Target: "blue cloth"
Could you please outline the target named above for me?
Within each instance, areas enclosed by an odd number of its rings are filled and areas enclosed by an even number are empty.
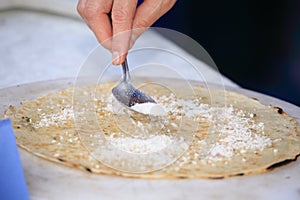
[[[15,138],[11,124],[10,120],[0,121],[0,200],[28,200],[29,196],[24,176],[17,147]]]

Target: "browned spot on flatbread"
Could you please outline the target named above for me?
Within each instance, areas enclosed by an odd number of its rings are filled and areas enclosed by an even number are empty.
[[[283,111],[283,109],[279,107],[274,107],[275,111],[276,109],[278,113],[282,115],[283,115],[287,114]]]
[[[218,177],[209,177],[209,179],[217,180],[226,178],[224,176],[220,176]]]
[[[233,176],[244,176],[246,174],[242,173],[238,173]]]
[[[185,176],[178,176],[179,179],[187,179],[187,177]]]
[[[284,166],[292,162],[297,160],[297,158],[300,154],[299,154],[293,159],[287,159],[283,161],[276,163],[266,168],[268,170],[272,170],[276,168]]]
[[[57,160],[61,162],[65,162],[65,160],[61,158],[57,158]]]
[[[86,167],[84,167],[86,171],[92,173],[92,170],[90,168]]]

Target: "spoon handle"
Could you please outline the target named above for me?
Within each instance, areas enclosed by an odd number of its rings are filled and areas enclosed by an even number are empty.
[[[127,59],[127,57],[123,63],[122,62],[123,76],[123,81],[129,82],[131,80],[128,66]]]

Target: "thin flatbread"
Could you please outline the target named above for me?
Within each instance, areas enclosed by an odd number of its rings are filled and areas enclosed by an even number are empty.
[[[145,87],[143,91],[152,96],[156,101],[164,106],[168,112],[168,119],[172,121],[168,125],[168,133],[175,131],[179,125],[188,133],[193,134],[193,139],[187,151],[173,163],[159,170],[152,171],[149,165],[149,173],[135,173],[120,171],[106,166],[92,155],[89,149],[100,144],[94,143],[98,137],[96,130],[101,132],[117,144],[122,143],[121,147],[126,149],[131,138],[125,138],[116,125],[116,115],[111,103],[111,89],[117,83],[104,83],[100,86],[85,86],[77,89],[76,97],[83,97],[84,102],[74,102],[74,88],[70,88],[35,99],[22,102],[20,107],[9,106],[5,116],[11,118],[14,128],[18,145],[35,155],[51,161],[93,173],[115,175],[127,177],[160,179],[165,178],[224,178],[239,175],[257,174],[267,172],[280,163],[295,160],[300,153],[300,142],[299,127],[296,121],[285,113],[282,109],[263,105],[256,100],[237,93],[203,88],[199,86],[193,86],[196,96],[183,95],[184,99],[179,99],[171,93],[155,86]],[[162,133],[161,135],[155,134],[164,145],[170,135]],[[155,142],[150,142],[146,148],[150,151],[156,151]],[[131,131],[142,130],[151,133],[151,129],[147,130],[139,123],[139,128]],[[129,151],[140,151],[138,145]],[[181,116],[188,120],[181,124]],[[97,126],[92,123],[93,119],[97,121]],[[211,96],[215,97],[212,104]],[[113,161],[121,164],[120,160]],[[125,127],[127,122],[124,117]],[[122,121],[122,117],[117,119]]]

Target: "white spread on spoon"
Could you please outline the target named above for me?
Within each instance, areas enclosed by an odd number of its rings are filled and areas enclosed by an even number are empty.
[[[166,112],[164,108],[158,104],[150,102],[146,102],[148,103],[140,103],[142,104],[137,103],[130,108],[136,111],[141,113],[146,114],[157,116],[161,116],[166,115]]]

